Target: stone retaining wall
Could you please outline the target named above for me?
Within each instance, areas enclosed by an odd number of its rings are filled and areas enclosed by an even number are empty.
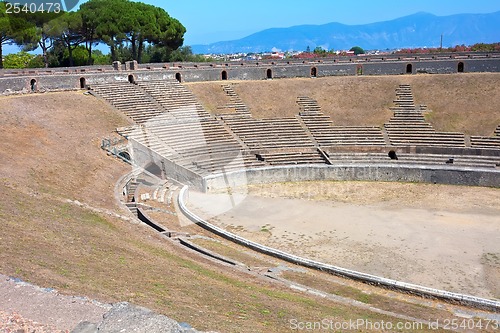
[[[475,186],[500,187],[500,170],[475,168],[440,166],[373,164],[372,164],[361,163],[357,164],[312,165],[280,166],[248,169],[204,177],[204,190],[208,192],[228,187],[227,183],[234,184],[256,184],[280,182],[292,182],[316,180],[359,181],[386,181],[409,182],[419,182],[458,185]]]
[[[174,179],[179,182],[198,188],[205,188],[204,180],[200,175],[178,164],[148,148],[132,138],[129,138],[129,150],[134,166],[145,170],[157,177],[164,180],[167,176]]]
[[[236,80],[263,80],[273,78],[323,77],[345,75],[395,75],[423,73],[434,73],[439,74],[463,72],[467,73],[476,72],[500,72],[500,54],[489,54],[473,56],[469,54],[458,57],[457,55],[436,57],[432,55],[408,57],[395,56],[374,58],[369,56],[301,62],[293,61],[268,61],[256,63],[246,62],[239,63],[195,64],[191,63],[171,64],[141,64],[137,70],[130,70],[131,66],[127,66],[125,70],[115,70],[110,66],[77,67],[64,69],[0,70],[0,94],[24,93],[81,89],[96,83],[109,83],[116,82],[176,79],[185,82]]]

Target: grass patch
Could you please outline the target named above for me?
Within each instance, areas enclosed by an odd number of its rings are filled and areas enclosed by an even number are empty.
[[[450,314],[448,311],[433,309],[418,303],[410,303],[401,299],[398,300],[374,293],[368,293],[354,287],[336,283],[329,279],[315,274],[287,271],[282,273],[283,277],[289,280],[332,294],[350,299],[353,299],[372,306],[388,311],[392,311],[398,313],[406,313],[418,318],[449,318]]]
[[[224,241],[219,241],[203,239],[198,238],[196,239],[190,240],[195,244],[219,254],[223,256],[245,264],[248,266],[259,267],[270,267],[275,265],[274,261],[269,261],[263,260],[258,258],[253,255],[247,253],[248,250],[232,243],[228,243]]]
[[[500,253],[484,253],[481,258],[481,260],[482,264],[486,264],[497,267],[500,267]]]

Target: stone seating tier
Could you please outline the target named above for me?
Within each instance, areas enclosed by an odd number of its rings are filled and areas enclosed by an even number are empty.
[[[320,112],[315,112],[311,113],[303,110],[298,116],[308,129],[318,144],[323,147],[327,146],[342,145],[359,145],[364,146],[368,145],[373,146],[379,145],[384,146],[386,143],[382,132],[380,128],[375,126],[332,126],[333,122],[329,116],[325,116]],[[300,96],[297,102],[300,106],[303,102]],[[307,102],[315,103],[317,102],[309,98]]]
[[[436,146],[465,147],[465,137],[463,133],[445,132],[439,132],[435,131],[431,124],[425,121],[422,111],[422,107],[417,108],[414,103],[410,85],[406,84],[399,86],[396,90],[396,100],[394,100],[395,107],[390,108],[395,114],[384,126],[391,144],[395,146],[411,145]]]
[[[176,118],[181,116],[185,113],[187,117],[191,117],[195,116],[205,118],[210,117],[209,113],[202,107],[191,92],[175,80],[153,80],[151,81],[144,81],[138,82],[138,85],[154,98],[162,106],[168,111],[175,114]]]
[[[203,156],[200,156],[201,160],[197,160],[196,162],[192,162],[188,167],[194,167],[197,173],[203,176],[212,174],[215,172],[227,172],[240,170],[244,168],[251,168],[267,166],[268,164],[262,161],[260,161],[253,155],[243,155],[241,159],[223,159],[219,160],[207,159],[203,159]]]
[[[330,161],[333,163],[337,162],[348,163],[385,163],[400,164],[441,165],[469,167],[496,168],[500,163],[500,157],[467,156],[442,155],[424,154],[417,154],[397,153],[398,160],[391,160],[388,154],[380,153],[328,153]],[[449,163],[452,159],[453,163]]]
[[[317,131],[312,131],[315,138],[321,146],[338,145],[385,145],[386,143],[380,128],[376,127],[348,126],[345,127],[341,126],[331,126],[330,128]]]
[[[241,99],[234,90],[232,85],[228,84],[222,84],[221,86],[224,92],[228,95],[230,102],[224,107],[234,109],[237,114],[245,115],[250,116],[250,112],[249,108],[245,105]]]
[[[487,137],[479,136],[472,136],[470,137],[471,147],[483,148],[500,149],[500,136],[496,135],[498,136]]]
[[[327,162],[325,160],[317,150],[311,150],[307,151],[278,151],[262,153],[261,156],[264,160],[266,162],[272,165],[309,164],[324,164]]]
[[[296,118],[266,119],[258,119],[247,117],[224,117],[223,120],[236,135],[251,149],[261,149],[305,147],[314,148],[314,145]]]
[[[322,114],[321,109],[316,100],[313,99],[309,97],[303,96],[298,96],[296,102],[299,106],[300,111],[300,115],[320,115]]]
[[[90,87],[94,92],[114,106],[137,123],[143,123],[154,117],[163,113],[164,111],[160,105],[156,104],[152,98],[138,89],[136,85],[126,82],[121,83],[107,84],[94,84]]]

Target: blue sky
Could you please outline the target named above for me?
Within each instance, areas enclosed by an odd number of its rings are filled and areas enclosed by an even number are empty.
[[[220,1],[194,0],[143,0],[143,2],[163,7],[172,16],[181,21],[187,29],[185,40],[185,45],[202,44],[225,40],[237,39],[267,28],[280,27],[286,27],[305,24],[321,24],[335,22],[352,25],[370,23],[393,19],[423,11],[440,16],[451,15],[461,13],[490,13],[500,10],[500,0],[417,0],[413,1],[395,0],[359,0],[355,1],[327,0],[278,1],[268,0],[253,0],[249,1],[235,0]]]

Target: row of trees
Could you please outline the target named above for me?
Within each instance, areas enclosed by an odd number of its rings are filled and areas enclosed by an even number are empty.
[[[190,46],[182,46],[166,55],[165,49],[157,46],[147,46],[143,52],[142,59],[144,63],[173,62],[181,62],[185,61],[192,62],[202,62],[213,61],[213,59],[198,55],[193,54]],[[3,61],[4,68],[14,69],[33,68],[40,68],[45,66],[43,55],[37,55],[23,51],[16,53],[11,53],[5,56]],[[53,47],[48,53],[48,57],[49,67],[65,67],[69,66],[69,53],[65,48],[57,47]],[[88,64],[88,52],[84,46],[79,46],[72,51],[73,62],[75,66],[83,66]],[[92,65],[107,65],[111,64],[111,57],[109,53],[105,54],[99,49],[92,50]],[[119,61],[123,62],[132,59],[131,54],[131,49],[128,47],[119,47],[116,52]]]
[[[308,46],[305,51],[297,55],[294,55],[293,58],[300,59],[310,59],[330,57],[339,55],[344,56],[348,53],[345,51],[338,52],[334,50],[327,50],[319,46],[315,48],[312,52],[309,46]],[[364,49],[358,46],[354,46],[348,51],[352,51],[356,55],[365,53]]]
[[[2,55],[2,46],[7,43],[16,44],[22,47],[23,51],[30,51],[41,48],[44,66],[48,67],[50,63],[50,56],[59,57],[66,52],[70,67],[74,65],[74,54],[75,50],[85,49],[87,54],[86,64],[90,65],[94,62],[93,50],[97,44],[103,43],[109,46],[111,61],[120,60],[120,56],[127,54],[129,58],[141,62],[146,49],[154,47],[161,61],[168,61],[171,54],[183,44],[186,29],[179,21],[172,17],[162,8],[138,2],[134,2],[127,0],[90,0],[80,6],[79,10],[65,13],[20,11],[19,13],[7,13],[7,2],[0,2],[0,68],[3,68]]]
[[[453,47],[443,48],[415,48],[411,49],[407,48],[396,51],[395,53],[400,54],[432,53],[447,52],[487,52],[500,51],[500,43],[490,43],[492,44],[484,43],[477,43],[469,46],[465,45],[457,45]]]
[[[321,56],[326,56],[331,55],[338,54],[335,50],[331,49],[332,50],[327,50],[321,47],[321,46],[317,46],[312,52],[314,54]],[[355,52],[353,53],[357,55],[365,53],[364,49],[358,46],[353,46],[349,51]],[[306,49],[305,53],[311,53],[311,52],[309,45]]]

